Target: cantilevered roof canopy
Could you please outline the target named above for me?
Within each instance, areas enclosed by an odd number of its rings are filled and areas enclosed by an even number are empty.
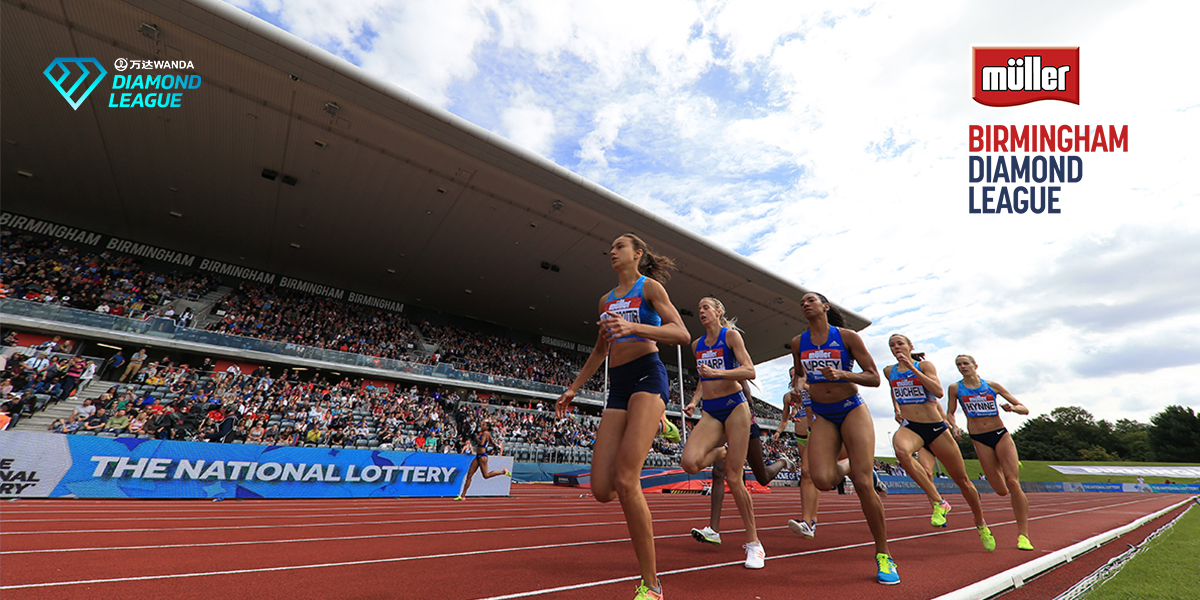
[[[806,290],[635,205],[599,185],[516,146],[255,17],[214,0],[29,0],[2,3],[1,191],[5,210],[265,271],[458,314],[584,344],[595,342],[596,299],[616,283],[606,253],[614,237],[631,230],[682,267],[667,287],[676,306],[693,311],[702,295],[717,294],[745,330],[750,353],[757,363],[786,354],[785,344],[806,325],[797,302]],[[116,60],[188,60],[195,69],[147,72],[202,76],[200,88],[184,91],[179,108],[109,108]],[[94,57],[110,73],[75,111],[42,73],[58,57]],[[855,330],[870,322],[842,308]],[[702,330],[697,319],[684,316],[694,335]],[[278,173],[274,181],[263,177],[264,169]]]

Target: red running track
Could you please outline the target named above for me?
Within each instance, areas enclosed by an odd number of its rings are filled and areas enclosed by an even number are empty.
[[[618,503],[600,504],[570,488],[526,484],[513,487],[513,497],[452,502],[448,499],[290,500],[286,501],[24,500],[0,506],[0,594],[7,600],[29,598],[248,598],[259,600],[310,598],[426,598],[471,600],[513,598],[631,599],[638,571]],[[688,532],[707,523],[709,497],[651,493],[660,574],[667,598],[692,600],[794,598],[928,598],[946,593],[1179,502],[1187,496],[1163,494],[1030,493],[1033,552],[1019,552],[1008,499],[984,494],[984,510],[1000,546],[993,554],[983,551],[962,496],[949,496],[954,508],[947,528],[931,528],[928,505],[921,495],[896,495],[885,500],[891,549],[903,582],[887,588],[876,584],[871,538],[855,497],[823,494],[817,540],[804,540],[787,531],[786,520],[798,516],[799,496],[797,488],[776,488],[773,493],[754,496],[759,534],[767,553],[767,567],[759,572],[743,569],[743,530],[730,497],[723,511],[724,544],[717,548],[696,543]],[[1035,592],[1036,580],[1022,590]]]

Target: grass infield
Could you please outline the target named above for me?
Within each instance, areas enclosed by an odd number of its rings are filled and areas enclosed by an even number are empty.
[[[1137,476],[1078,475],[1064,475],[1053,469],[1048,465],[1055,464],[1062,466],[1113,466],[1128,467],[1151,466],[1182,466],[1195,467],[1200,465],[1185,463],[1121,462],[1036,461],[1024,460],[1020,475],[1021,481],[1038,482],[1079,482],[1100,483],[1104,482],[1123,483],[1136,483]],[[966,459],[964,461],[968,477],[976,480],[983,471],[977,459]],[[1200,479],[1171,478],[1171,483],[1188,484],[1200,483]],[[1146,483],[1159,484],[1164,483],[1164,478],[1158,477],[1146,478]],[[897,459],[890,457],[876,457],[882,461],[897,464]]]
[[[1144,600],[1192,598],[1200,597],[1200,563],[1196,560],[1200,553],[1200,507],[1192,507],[1173,527],[1170,532],[1151,543],[1150,547],[1131,560],[1119,573],[1086,596],[1084,600],[1116,600],[1135,599]]]

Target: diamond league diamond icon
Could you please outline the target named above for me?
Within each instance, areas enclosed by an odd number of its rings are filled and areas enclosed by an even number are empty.
[[[97,86],[107,73],[101,64],[94,58],[68,57],[58,57],[44,71],[45,75],[75,111]]]

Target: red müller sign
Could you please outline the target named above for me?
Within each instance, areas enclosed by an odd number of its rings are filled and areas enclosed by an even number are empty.
[[[973,99],[980,104],[996,107],[1013,106],[1043,100],[1058,100],[1079,105],[1079,47],[1040,48],[973,47]]]

